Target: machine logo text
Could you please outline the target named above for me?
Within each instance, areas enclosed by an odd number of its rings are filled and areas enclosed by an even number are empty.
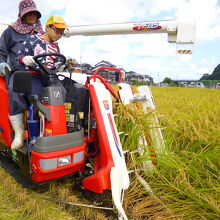
[[[59,91],[54,91],[54,97],[58,98],[59,97],[61,96]]]
[[[109,110],[109,104],[107,100],[103,100],[103,104],[106,110]]]
[[[154,22],[150,23],[145,23],[147,24],[140,23],[134,24],[133,29],[134,30],[140,31],[143,30],[154,30],[161,29],[161,25],[160,27],[159,22]]]

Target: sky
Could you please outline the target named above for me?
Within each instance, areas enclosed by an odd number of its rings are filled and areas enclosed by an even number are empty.
[[[38,8],[42,15],[41,21],[43,26],[50,15],[62,15],[69,26],[73,26],[127,22],[152,21],[164,20],[191,21],[195,22],[196,26],[196,34],[193,55],[176,55],[176,45],[168,43],[166,34],[117,35],[99,36],[72,36],[68,38],[62,38],[59,43],[61,51],[65,56],[75,58],[80,63],[87,63],[94,65],[103,60],[108,61],[127,71],[134,71],[139,74],[146,74],[152,76],[155,82],[159,82],[168,77],[174,80],[192,79],[196,80],[202,77],[203,74],[212,74],[214,69],[220,62],[220,0],[214,0],[135,0],[61,0],[34,0]],[[0,23],[13,23],[17,18],[19,0],[0,0],[4,7],[0,7]]]

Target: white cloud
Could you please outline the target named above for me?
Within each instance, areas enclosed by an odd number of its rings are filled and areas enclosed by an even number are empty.
[[[0,22],[5,23],[10,23],[14,22],[17,18],[18,12],[18,4],[15,4],[15,2],[11,0],[9,1],[5,1],[1,0],[0,3],[1,3],[0,12]]]
[[[207,60],[208,59],[202,59],[200,64],[201,66],[198,71],[198,73],[202,74],[207,73],[211,74],[216,66],[219,64],[219,58],[215,57],[211,57],[211,58]]]
[[[164,39],[161,35],[153,35],[145,36],[147,35],[143,35],[138,37],[139,41],[140,45],[134,49],[133,50],[135,54],[138,58],[143,57],[150,57],[148,56],[155,57],[170,56],[175,55],[175,48],[168,44],[167,39],[167,35]],[[137,37],[133,36],[136,38],[138,38]],[[138,41],[133,41],[136,42]]]
[[[146,59],[136,60],[132,65],[134,70],[135,69],[136,69],[140,71],[140,73],[145,74],[149,74],[151,71],[156,72],[160,72],[165,70],[165,68],[162,64],[160,59],[154,58],[144,58]]]
[[[217,0],[188,0],[190,1],[186,1],[179,5],[178,9],[176,11],[176,15],[178,19],[183,20],[187,20],[196,21],[196,35],[198,40],[211,40],[216,39],[220,37],[220,32],[218,31],[220,28],[220,9],[218,5],[217,7]]]

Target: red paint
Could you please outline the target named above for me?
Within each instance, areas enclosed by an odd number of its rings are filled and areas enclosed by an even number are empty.
[[[98,102],[98,98],[93,84],[89,86],[90,95],[94,112],[94,115],[96,119],[97,128],[98,132],[99,148],[100,151],[98,156],[95,157],[94,164],[94,174],[84,179],[82,184],[84,188],[85,188],[97,193],[103,193],[104,190],[111,188],[110,177],[110,173],[111,169],[114,165],[110,145],[108,141],[108,136],[106,131],[104,122],[100,107]]]
[[[0,76],[0,126],[3,132],[0,133],[2,133],[0,136],[0,142],[4,144],[8,147],[10,147],[11,143],[11,136],[12,130],[10,124],[9,117],[9,113],[8,96],[8,92],[6,86],[5,78],[4,78]]]
[[[119,97],[118,96],[115,92],[110,83],[105,79],[98,75],[93,74],[95,75],[90,76],[90,79],[94,79],[94,83],[96,80],[96,78],[100,80],[104,85],[105,87],[117,101],[119,101]],[[88,82],[87,80],[85,86],[88,87]]]
[[[64,105],[59,105],[55,106],[49,105],[44,105],[47,106],[50,110],[50,121],[45,120],[45,136],[50,136],[66,134],[67,133],[66,120],[65,109]],[[47,132],[50,131],[52,132]]]
[[[35,152],[33,151],[31,155],[31,167],[34,172],[33,172],[32,176],[32,180],[36,182],[43,182],[66,176],[83,168],[85,159],[86,143],[83,144],[83,145],[67,149],[46,153],[41,153]],[[71,161],[73,162],[73,154],[82,151],[84,151],[84,160],[81,161],[77,163],[72,163],[68,165],[62,166],[55,169],[49,170],[43,170],[40,166],[40,159],[49,159],[56,158],[64,156],[71,155]]]

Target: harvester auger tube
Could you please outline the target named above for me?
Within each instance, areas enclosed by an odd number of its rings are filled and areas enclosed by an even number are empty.
[[[88,36],[111,35],[136,34],[157,34],[166,33],[168,36],[168,43],[177,43],[176,52],[180,54],[192,54],[193,50],[193,46],[195,39],[195,22],[188,21],[166,20],[155,20],[151,21],[145,21],[116,23],[102,24],[92,25],[70,26],[68,31],[65,31],[65,36],[69,37],[70,36],[75,36],[79,35]]]

